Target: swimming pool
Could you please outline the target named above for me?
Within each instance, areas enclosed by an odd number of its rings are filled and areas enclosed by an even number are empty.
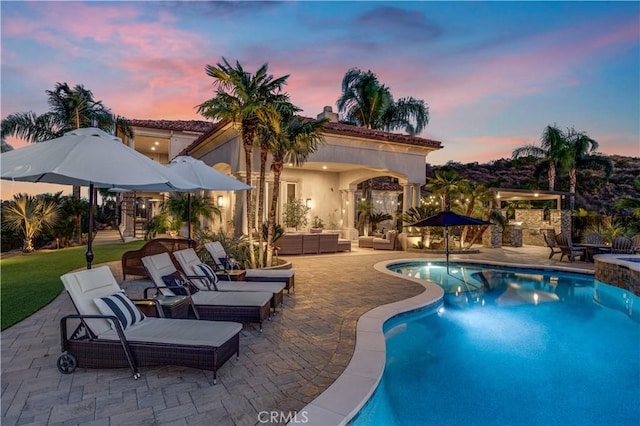
[[[441,263],[405,262],[401,269],[409,275],[440,283],[446,290],[443,306],[401,315],[387,322],[384,329],[387,343],[387,360],[383,376],[373,396],[352,422],[353,425],[482,424],[607,424],[612,425],[639,424],[640,408],[637,401],[640,384],[640,298],[618,288],[595,282],[593,276],[532,269],[513,269],[477,264],[451,263],[449,276]],[[389,268],[397,270],[397,264]]]

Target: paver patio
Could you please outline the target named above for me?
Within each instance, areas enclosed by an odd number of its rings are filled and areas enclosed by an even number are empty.
[[[141,368],[142,379],[133,380],[129,369],[78,369],[71,375],[60,374],[55,367],[60,351],[59,319],[63,316],[75,312],[67,294],[63,293],[50,304],[29,318],[1,333],[1,357],[2,425],[50,424],[55,425],[81,424],[86,425],[252,425],[265,423],[269,412],[293,413],[300,410],[330,385],[344,370],[354,352],[356,319],[372,308],[416,295],[423,289],[417,284],[377,272],[372,265],[383,260],[426,257],[422,253],[382,251],[355,248],[353,252],[327,255],[290,257],[296,271],[296,292],[285,298],[285,306],[273,320],[265,324],[263,334],[253,325],[246,325],[241,334],[240,359],[233,358],[218,371],[218,384],[214,385],[211,371],[172,366]],[[548,248],[530,247],[479,250],[479,254],[452,255],[452,259],[465,258],[497,260],[505,262],[554,265],[560,262],[548,259]],[[593,269],[593,264],[561,262],[563,266]],[[138,289],[125,282],[122,287],[135,296]],[[118,261],[110,265],[117,278],[121,278]]]

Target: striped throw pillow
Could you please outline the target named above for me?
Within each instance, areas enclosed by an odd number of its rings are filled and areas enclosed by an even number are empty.
[[[120,322],[123,329],[125,329],[135,324],[144,320],[145,316],[123,292],[119,292],[109,296],[94,299],[94,302],[103,315],[115,316]]]
[[[217,289],[216,285],[218,281],[218,278],[216,274],[210,266],[204,263],[196,265],[196,271],[198,271],[204,276],[208,277],[208,283],[207,287],[212,286],[216,291]],[[203,280],[198,280],[201,281]]]

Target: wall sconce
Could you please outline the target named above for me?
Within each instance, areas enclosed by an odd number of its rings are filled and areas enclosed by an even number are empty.
[[[224,199],[222,195],[219,195],[217,198],[217,205],[218,207],[222,207],[223,205]]]
[[[307,198],[305,204],[307,208],[311,208],[312,204],[312,200],[311,198]]]

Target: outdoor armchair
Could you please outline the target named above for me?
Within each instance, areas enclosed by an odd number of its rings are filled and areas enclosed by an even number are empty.
[[[586,252],[585,248],[574,247],[570,238],[563,234],[557,234],[556,237],[556,241],[561,251],[560,262],[566,255],[570,262],[574,262],[576,256],[580,256],[580,260],[586,260]]]
[[[625,236],[620,236],[613,239],[611,249],[611,254],[634,254],[634,244],[632,239]]]
[[[395,250],[396,246],[396,242],[398,233],[396,230],[391,230],[386,233],[385,238],[374,238],[371,246],[375,249],[391,250]]]
[[[143,263],[159,292],[165,295],[175,295],[177,290],[175,284],[191,297],[200,317],[205,320],[249,322],[258,323],[261,332],[264,319],[270,319],[271,301],[273,294],[268,292],[224,292],[213,289],[206,291],[199,291],[199,287],[179,272],[168,253],[161,253],[142,258]],[[175,283],[173,287],[168,287],[166,282]]]
[[[585,238],[584,242],[590,244],[603,244],[604,240],[602,235],[597,233],[589,233]]]
[[[124,294],[107,266],[96,268],[65,274],[61,279],[77,311],[78,315],[68,315],[61,319],[62,354],[57,361],[58,369],[65,374],[72,373],[77,367],[98,368],[130,368],[135,379],[140,377],[138,366],[167,365],[177,365],[212,370],[215,385],[218,370],[234,353],[239,356],[239,335],[243,325],[235,322],[216,322],[145,317]]]
[[[544,241],[550,250],[549,259],[550,259],[556,254],[561,254],[562,252],[553,239],[545,232],[543,234]]]

